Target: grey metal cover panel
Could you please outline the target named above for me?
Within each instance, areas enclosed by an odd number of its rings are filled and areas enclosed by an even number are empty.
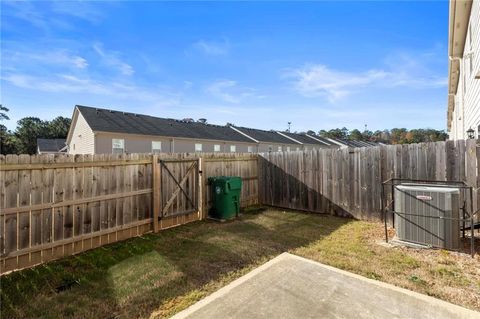
[[[454,218],[459,218],[460,198],[460,189],[453,187],[441,187],[429,185],[409,184],[403,184],[395,187],[394,195],[395,197],[395,211],[399,213],[412,214],[416,214],[420,216],[395,214],[395,226],[398,239],[405,241],[442,248],[455,249],[459,248],[460,230],[459,220],[444,219],[441,217]],[[425,216],[432,216],[438,218],[429,218]]]

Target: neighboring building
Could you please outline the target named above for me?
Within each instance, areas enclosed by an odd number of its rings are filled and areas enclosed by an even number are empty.
[[[338,145],[342,148],[348,148],[346,147],[356,148],[367,147],[378,146],[382,144],[368,141],[360,141],[354,140],[340,139],[336,138],[336,139],[329,138],[328,140]]]
[[[468,135],[467,131],[471,130],[473,137],[480,138],[480,19],[480,0],[466,1],[450,0],[449,19],[449,42],[448,46],[449,54],[448,100],[447,123],[449,138],[454,140],[459,139],[467,139]]]
[[[256,142],[258,146],[258,152],[266,152],[289,151],[302,150],[302,144],[272,130],[270,131],[263,130],[236,126],[230,125],[232,129]]]
[[[37,138],[37,154],[53,154],[66,153],[67,151],[66,139],[49,139]]]
[[[213,125],[191,120],[178,120],[161,118],[137,114],[83,106],[76,106],[74,112],[70,129],[67,137],[68,153],[73,154],[131,153],[180,152],[258,152],[258,145],[249,138],[226,126]]]
[[[328,141],[322,137],[301,133],[293,133],[283,131],[285,132],[277,132],[277,133],[290,139],[296,142],[301,144],[301,150],[308,150],[324,148],[329,148],[333,147],[338,148],[338,146],[333,143]]]
[[[270,131],[235,126],[231,124],[224,126],[208,124],[202,119],[196,122],[191,119],[177,120],[84,106],[76,105],[74,111],[71,124],[66,141],[69,154],[97,154],[120,153],[152,153],[165,152],[169,153],[190,152],[231,152],[248,153],[311,150],[324,148],[357,147],[372,146],[365,142],[347,143],[325,138],[313,134]]]

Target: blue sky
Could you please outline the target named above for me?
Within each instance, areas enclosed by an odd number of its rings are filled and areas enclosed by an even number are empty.
[[[210,123],[223,124],[229,122],[239,125],[268,129],[286,129],[288,120],[292,122],[292,130],[316,130],[343,127],[363,129],[366,123],[371,130],[397,127],[446,129],[448,1],[426,2],[225,2],[94,2],[3,2],[1,6],[1,102],[11,109],[7,126],[13,130],[18,119],[29,115],[51,120],[58,115],[71,116],[75,104],[90,105],[164,117],[183,118],[207,118]]]

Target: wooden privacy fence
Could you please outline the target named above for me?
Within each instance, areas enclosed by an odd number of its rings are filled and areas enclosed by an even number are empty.
[[[259,175],[260,199],[263,204],[287,208],[342,215],[347,214],[359,219],[374,220],[381,219],[381,182],[391,178],[400,178],[448,181],[463,181],[474,188],[474,210],[480,208],[480,194],[478,189],[480,185],[480,165],[477,164],[480,158],[480,149],[474,140],[460,141],[443,142],[402,145],[390,145],[350,149],[323,149],[315,151],[270,153],[262,154],[259,158]],[[390,189],[386,189],[387,197],[391,198]]]
[[[73,254],[152,231],[156,231],[205,218],[212,201],[208,185],[208,177],[225,175],[242,177],[241,207],[261,203],[273,206],[341,215],[351,215],[359,219],[381,219],[381,182],[391,178],[427,179],[445,181],[464,181],[474,188],[474,210],[480,208],[479,188],[480,184],[480,149],[473,140],[347,149],[325,149],[313,151],[268,153],[261,156],[254,154],[155,154],[55,155],[14,155],[0,156],[0,274]]]
[[[0,273],[27,267],[149,232],[179,225],[204,218],[211,204],[206,180],[211,176],[224,175],[241,176],[244,180],[241,198],[241,207],[258,203],[258,193],[257,154],[231,154],[157,154],[49,155],[14,155],[0,156],[0,250],[1,254]]]

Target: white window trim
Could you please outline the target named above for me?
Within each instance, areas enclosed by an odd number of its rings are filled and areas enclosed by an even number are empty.
[[[221,145],[219,144],[214,144],[214,152],[220,152],[221,150]]]
[[[247,148],[247,152],[252,153],[253,153],[253,146],[248,146]]]
[[[279,152],[282,151],[282,146],[278,146],[278,150]]]
[[[195,152],[202,152],[203,148],[203,145],[200,143],[195,143]]]
[[[236,145],[230,145],[230,152],[236,152]]]
[[[114,150],[121,150],[123,151],[120,153],[125,153],[125,140],[123,139],[117,139],[113,138],[112,141],[112,153],[118,154],[120,152],[114,152]],[[114,147],[116,143],[121,144],[122,147]]]
[[[161,152],[162,150],[162,142],[160,141],[152,141],[151,144],[151,152],[154,153]],[[158,143],[160,144],[160,148],[154,148],[154,143]]]

